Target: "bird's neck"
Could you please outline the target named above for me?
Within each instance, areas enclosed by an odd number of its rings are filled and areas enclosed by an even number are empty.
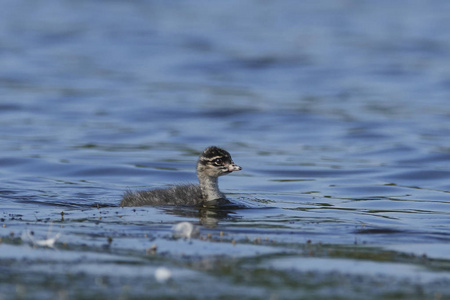
[[[224,195],[219,191],[218,182],[218,178],[216,177],[211,177],[207,175],[198,174],[198,177],[200,184],[202,194],[202,198],[206,201],[210,201],[222,198],[224,198]]]

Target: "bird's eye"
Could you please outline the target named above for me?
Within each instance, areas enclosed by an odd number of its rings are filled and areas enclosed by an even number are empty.
[[[223,163],[222,159],[218,158],[213,161],[214,163],[214,164],[218,165],[222,165]]]

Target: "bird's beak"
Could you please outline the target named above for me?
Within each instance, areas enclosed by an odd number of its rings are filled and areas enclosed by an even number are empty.
[[[228,171],[230,172],[235,171],[239,171],[243,169],[239,166],[233,163],[231,164],[229,164],[228,167]]]

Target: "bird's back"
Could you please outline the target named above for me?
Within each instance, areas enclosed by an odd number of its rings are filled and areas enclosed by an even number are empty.
[[[145,191],[135,191],[137,192],[127,191],[123,197],[120,206],[134,206],[157,205],[200,205],[203,201],[200,185],[190,184],[188,185],[179,185],[164,189],[157,189]]]

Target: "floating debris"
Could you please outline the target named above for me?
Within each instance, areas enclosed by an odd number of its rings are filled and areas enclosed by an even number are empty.
[[[29,230],[28,229],[27,234],[28,240],[31,241],[34,246],[46,247],[53,248],[56,241],[60,238],[61,234],[61,233],[56,234],[53,238],[49,238],[41,240],[35,240]],[[23,235],[22,238],[24,241]]]
[[[173,236],[176,238],[188,238],[195,237],[199,235],[199,229],[191,223],[187,222],[182,222],[173,226]]]
[[[171,272],[168,268],[164,267],[160,267],[155,270],[155,276],[156,280],[160,283],[164,283],[171,279]]]
[[[146,249],[146,254],[148,255],[152,254],[150,255],[155,255],[157,252],[157,245],[155,244],[153,244],[152,247]]]
[[[28,230],[27,229],[26,234],[26,236],[24,232],[21,237],[23,241],[31,242],[34,246],[54,248],[54,245],[56,241],[60,238],[61,234],[62,233],[57,233],[54,237],[50,238],[50,234],[52,227],[53,223],[51,223],[49,227],[49,230],[47,235],[47,239],[37,240],[33,237],[34,233],[33,231]]]

